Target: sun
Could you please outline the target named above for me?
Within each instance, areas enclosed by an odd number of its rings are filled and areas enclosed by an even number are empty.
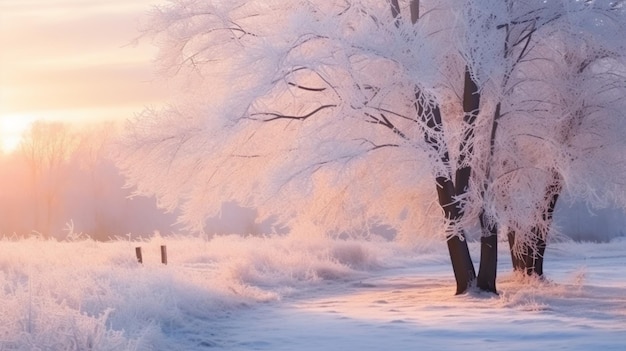
[[[12,114],[0,116],[0,147],[4,153],[12,153],[18,148],[22,140],[25,131],[27,131],[34,119],[30,116],[26,115]]]

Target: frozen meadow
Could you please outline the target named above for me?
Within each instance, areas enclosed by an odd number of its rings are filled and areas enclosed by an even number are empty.
[[[0,350],[392,350],[465,349],[479,347],[502,350],[560,349],[575,350],[623,350],[626,346],[626,240],[620,236],[607,243],[560,242],[549,245],[546,261],[547,280],[541,281],[513,275],[506,243],[501,244],[498,284],[499,296],[475,292],[454,297],[454,282],[445,243],[439,242],[410,247],[381,239],[361,240],[344,240],[293,235],[264,237],[219,236],[209,240],[182,236],[166,237],[156,236],[141,242],[123,240],[100,242],[84,239],[60,242],[32,239],[0,241]],[[169,265],[160,264],[160,245],[167,245]],[[135,246],[143,247],[144,265],[137,264],[135,257]],[[475,258],[479,246],[470,244]]]
[[[154,83],[168,88],[167,99],[158,98],[121,128],[99,126],[78,136],[63,124],[38,121],[23,135],[19,153],[5,159],[18,167],[0,167],[0,184],[6,184],[0,208],[0,351],[9,350],[522,350],[626,350],[626,181],[626,119],[626,44],[626,8],[623,1],[390,0],[220,1],[173,0],[154,8],[137,25],[143,33],[135,41],[150,41],[157,47]],[[242,224],[241,229],[218,232],[264,233],[264,225],[221,216],[227,202],[250,210],[250,218],[276,228],[270,236],[217,235],[211,239],[178,235],[98,241],[72,233],[67,240],[1,238],[2,234],[36,231],[46,238],[57,237],[64,218],[76,218],[78,227],[98,239],[130,232],[139,233],[171,222],[126,197],[126,190],[176,215],[181,231],[218,233],[208,219]],[[581,216],[570,216],[575,232],[557,223],[562,203],[580,204],[587,212],[614,208],[619,219],[595,224]],[[542,273],[545,238],[552,239],[545,257],[545,280],[513,274],[507,243],[494,244],[508,236],[517,255],[514,268]],[[80,53],[94,62],[71,65],[81,69],[105,66],[100,45],[95,55]],[[620,234],[585,244],[581,239],[609,227]],[[89,86],[103,87],[110,77],[89,74]],[[130,62],[115,59],[116,72],[127,73]],[[168,266],[160,263],[160,245],[168,246]],[[143,265],[135,259],[135,247],[143,247]],[[562,240],[552,233],[563,233],[582,242]],[[391,234],[384,238],[370,233],[379,230]],[[119,116],[129,116],[108,105]]]

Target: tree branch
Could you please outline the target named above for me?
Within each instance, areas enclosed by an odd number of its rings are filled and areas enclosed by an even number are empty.
[[[401,138],[405,140],[409,140],[409,138],[392,123],[385,115],[381,113],[379,118],[365,111],[365,115],[373,120],[374,121],[365,121],[369,123],[379,124],[384,126],[388,128],[395,134],[401,137]]]
[[[278,113],[266,112],[256,113],[250,114],[250,119],[255,120],[266,122],[272,121],[280,119],[301,120],[305,120],[323,110],[330,108],[337,107],[337,105],[333,104],[326,104],[328,105],[323,105],[304,115],[299,116],[291,115],[283,115]],[[274,116],[267,119],[262,119],[252,118],[256,116]]]

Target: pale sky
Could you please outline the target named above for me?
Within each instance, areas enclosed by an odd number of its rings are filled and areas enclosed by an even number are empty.
[[[137,46],[132,45],[133,40],[140,35],[139,29],[152,5],[163,4],[166,0],[0,0],[0,134],[8,132],[2,130],[2,126],[17,124],[16,120],[50,119],[72,121],[91,121],[101,119],[127,119],[147,106],[159,106],[167,94],[156,81],[152,60],[156,52],[154,47],[146,40]]]

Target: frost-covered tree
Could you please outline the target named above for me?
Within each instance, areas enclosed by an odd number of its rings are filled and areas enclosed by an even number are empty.
[[[615,174],[624,167],[621,138],[626,49],[618,39],[626,22],[622,1],[457,0],[407,1],[390,0],[212,1],[177,0],[155,10],[149,32],[161,50],[159,60],[164,74],[181,78],[188,90],[163,111],[148,110],[131,122],[121,144],[117,162],[139,193],[158,197],[161,207],[182,209],[181,221],[201,231],[203,220],[219,211],[222,201],[233,200],[242,205],[258,208],[262,216],[273,216],[293,227],[308,222],[322,227],[329,233],[357,233],[379,222],[395,227],[401,240],[419,233],[445,233],[459,294],[475,282],[482,289],[495,292],[498,233],[507,233],[515,268],[542,275],[543,252],[556,201],[564,189],[598,207],[613,201],[623,205],[623,186]],[[477,276],[467,246],[467,229],[479,223],[481,227],[481,260]]]
[[[626,22],[623,4],[619,2],[600,2],[580,1],[558,3],[551,8],[538,6],[526,11],[543,20],[533,19],[525,30],[524,54],[505,77],[498,109],[502,108],[494,122],[503,125],[498,130],[495,152],[497,162],[487,163],[492,167],[498,167],[496,178],[490,179],[485,183],[490,197],[491,217],[507,231],[515,268],[531,274],[543,275],[543,256],[553,214],[558,198],[565,189],[579,199],[597,207],[618,204],[623,207],[623,186],[616,174],[623,173],[624,159],[622,154],[624,125],[624,103],[622,98],[626,93],[625,46],[618,38]]]
[[[26,133],[20,145],[20,151],[29,168],[30,178],[30,190],[33,203],[30,211],[33,215],[35,230],[39,231],[47,238],[51,237],[51,226],[59,205],[59,196],[66,185],[69,170],[67,166],[71,155],[76,146],[76,136],[68,125],[58,122],[39,121],[34,123]]]

